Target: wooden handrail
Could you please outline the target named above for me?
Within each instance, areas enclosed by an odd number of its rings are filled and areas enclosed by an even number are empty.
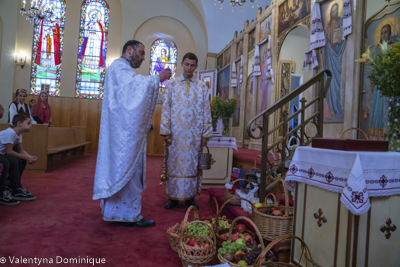
[[[326,68],[284,97],[276,103],[259,114],[250,121],[246,127],[247,133],[251,138],[256,139],[262,138],[261,165],[260,198],[260,202],[264,202],[265,198],[265,193],[268,189],[273,187],[278,181],[278,179],[272,183],[266,189],[266,177],[274,172],[279,168],[281,169],[281,179],[284,179],[285,164],[293,155],[293,153],[286,154],[288,140],[292,134],[299,138],[301,146],[311,144],[311,138],[305,133],[305,126],[310,123],[316,124],[317,130],[316,137],[323,137],[323,101],[329,88],[332,77],[331,72]],[[275,124],[272,130],[268,130],[270,115],[282,108],[299,95],[308,89],[313,87],[317,83],[316,90],[317,96],[306,105],[307,100],[303,97],[300,101],[301,107],[295,114],[289,115],[285,112],[281,112],[281,122]],[[272,165],[268,160],[268,153],[272,150],[281,153],[281,161],[277,164]],[[291,119],[299,115],[301,116],[301,123],[291,131],[287,131],[288,125]],[[276,141],[272,145],[268,145],[268,138],[282,128],[282,136]],[[306,109],[314,105],[318,106],[311,116],[306,119],[305,114]],[[251,127],[254,122],[261,117],[263,117],[263,124],[258,126]],[[261,130],[259,136],[254,136],[253,133],[257,129]],[[300,131],[300,136],[296,135],[298,130]],[[266,168],[271,166],[271,168]]]

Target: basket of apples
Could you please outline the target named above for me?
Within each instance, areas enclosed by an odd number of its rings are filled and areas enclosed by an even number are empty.
[[[254,221],[258,228],[263,238],[269,241],[273,241],[278,238],[284,235],[292,234],[293,214],[293,207],[289,207],[289,197],[288,190],[284,184],[284,180],[280,180],[284,189],[285,195],[285,206],[279,205],[278,201],[274,194],[269,193],[266,198],[267,200],[270,195],[274,198],[274,204],[264,204],[265,206],[253,208],[253,215]]]
[[[248,218],[243,216],[239,216],[233,221],[231,226],[229,230],[229,239],[223,242],[221,247],[218,250],[218,258],[221,264],[227,263],[231,266],[235,267],[244,266],[252,266],[257,258],[262,252],[265,248],[263,240],[260,233],[257,228],[255,224]],[[260,243],[258,245],[257,239],[252,237],[250,235],[246,235],[236,234],[241,237],[235,236],[233,227],[238,220],[244,220],[250,223],[254,228],[257,234],[257,238]],[[265,260],[268,260],[267,256]],[[273,255],[272,253],[268,255]]]
[[[214,232],[211,226],[203,221],[193,221],[189,223],[184,225],[183,225],[179,233],[180,239],[179,237],[178,253],[181,259],[183,267],[188,267],[189,265],[193,267],[198,267],[203,266],[209,264],[214,259],[216,252],[216,240]],[[207,231],[212,235],[207,234],[205,228],[207,228]]]
[[[226,205],[231,204],[229,203],[236,200],[231,198],[226,201],[222,204],[218,214],[217,213],[215,224],[216,233],[217,241],[217,246],[220,247],[222,246],[222,242],[228,240],[228,236],[227,235],[232,224],[233,223],[227,225],[225,222],[221,221],[220,216],[222,211]],[[235,226],[235,228],[239,227],[241,231],[235,231],[244,234],[246,233],[250,235],[251,235],[253,239],[256,235],[251,231],[247,229],[245,229],[244,225],[237,225],[239,226]],[[238,196],[239,201],[245,201],[249,203],[253,208],[255,208],[253,203],[250,201],[246,199],[239,197]],[[243,226],[243,228],[240,227]]]

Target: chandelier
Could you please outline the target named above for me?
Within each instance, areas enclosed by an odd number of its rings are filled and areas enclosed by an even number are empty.
[[[230,4],[232,8],[232,12],[233,11],[233,7],[237,5],[241,6],[242,8],[246,2],[246,0],[230,0]],[[220,2],[220,9],[222,9],[222,5],[224,1],[225,0],[215,0],[214,6],[215,4],[216,6],[217,2]],[[257,0],[250,0],[248,1],[252,2],[252,8],[254,8],[254,3],[256,3],[258,7]]]
[[[60,19],[57,15],[57,12],[53,12],[53,8],[51,5],[47,4],[43,6],[42,5],[38,5],[39,0],[31,0],[31,4],[29,10],[25,9],[26,1],[27,0],[22,0],[23,6],[20,11],[20,12],[22,16],[26,15],[26,20],[28,20],[33,24],[34,24],[36,20],[41,20],[46,22],[53,21]]]

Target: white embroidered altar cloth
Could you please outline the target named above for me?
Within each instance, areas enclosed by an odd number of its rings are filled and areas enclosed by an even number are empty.
[[[396,152],[367,152],[343,151],[305,147],[297,147],[286,176],[285,183],[289,190],[294,191],[296,186],[296,182],[300,182],[319,187],[331,191],[341,193],[341,200],[348,209],[355,215],[360,215],[368,211],[370,207],[369,197],[387,196],[400,194],[400,153]]]

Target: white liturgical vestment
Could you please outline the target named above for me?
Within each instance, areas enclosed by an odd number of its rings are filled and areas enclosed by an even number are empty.
[[[147,134],[150,129],[158,94],[159,76],[144,76],[136,74],[127,59],[121,57],[113,62],[108,69],[105,80],[100,129],[99,144],[95,176],[93,200],[101,199],[102,212],[106,221],[136,222],[142,219],[141,213],[141,200],[142,192],[145,187],[146,156]]]
[[[169,154],[167,162],[167,180],[164,185],[164,193],[168,198],[176,200],[188,200],[200,194],[202,178],[198,169],[198,159],[201,146],[201,138],[212,138],[212,127],[210,106],[208,96],[208,87],[201,81],[193,78],[189,81],[186,81],[181,74],[181,78],[172,79],[167,85],[165,93],[165,100],[163,104],[160,131],[160,135],[171,135],[172,142],[169,148]]]

